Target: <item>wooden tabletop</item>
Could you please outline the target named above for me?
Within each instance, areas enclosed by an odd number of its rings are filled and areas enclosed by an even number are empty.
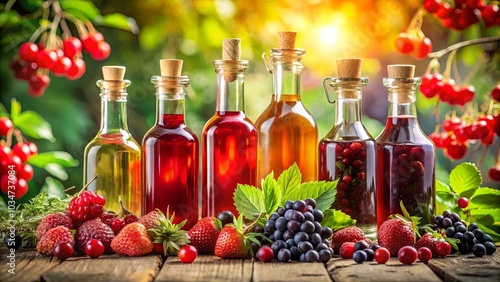
[[[362,264],[357,264],[352,260],[342,259],[337,256],[326,265],[319,263],[301,263],[297,262],[285,263],[276,262],[265,263],[248,259],[223,260],[213,256],[199,256],[193,264],[182,264],[177,257],[169,257],[165,262],[159,255],[151,255],[140,257],[122,257],[118,255],[103,256],[97,259],[91,259],[87,257],[73,257],[63,262],[57,259],[48,257],[31,250],[20,250],[15,253],[15,274],[9,273],[9,261],[6,250],[1,250],[0,281],[4,282],[11,281],[21,282],[28,281],[144,281],[250,281],[316,281],[345,281],[462,281],[466,282],[477,281],[500,281],[500,254],[498,250],[494,255],[477,258],[472,255],[451,255],[446,258],[434,258],[427,265],[417,261],[412,265],[402,265],[396,258],[392,258],[386,265],[379,265],[375,262],[366,262]]]

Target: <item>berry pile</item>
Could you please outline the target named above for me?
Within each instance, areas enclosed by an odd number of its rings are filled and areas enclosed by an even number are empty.
[[[335,142],[335,158],[336,162],[335,179],[339,179],[337,187],[338,192],[334,203],[333,208],[340,210],[355,219],[361,224],[376,224],[375,213],[376,215],[374,199],[374,189],[367,181],[367,173],[375,174],[373,171],[367,171],[368,167],[366,162],[367,156],[367,142]],[[374,145],[372,142],[370,148],[373,152],[372,159],[374,156]]]
[[[450,78],[444,79],[442,75],[438,73],[430,74],[432,73],[426,73],[421,77],[422,81],[420,86],[420,90],[424,96],[428,98],[439,97],[440,101],[445,102],[451,105],[458,105],[462,106],[474,99],[475,92],[475,88],[471,85],[462,85],[460,86],[456,85],[455,80]]]
[[[316,203],[312,198],[307,200],[287,201],[284,207],[279,207],[270,217],[264,226],[264,235],[272,241],[271,248],[273,254],[276,259],[283,262],[287,262],[291,260],[305,262],[320,262],[327,263],[331,258],[334,250],[330,248],[330,243],[329,239],[332,235],[332,230],[328,227],[322,227],[321,222],[324,217],[322,212],[316,208]],[[258,260],[266,261],[270,255],[268,250],[266,251],[257,250],[256,255]]]
[[[12,121],[6,117],[0,117],[0,137],[5,136],[8,141],[14,133],[18,142],[11,147],[8,143],[3,140],[0,140],[0,191],[8,196],[13,196],[14,199],[22,198],[28,191],[28,182],[33,178],[34,174],[33,168],[30,164],[26,163],[29,158],[38,154],[38,148],[33,142],[25,142],[20,132],[14,128]]]
[[[434,229],[445,233],[446,237],[450,238],[454,238],[460,241],[457,245],[458,247],[458,251],[462,254],[468,254],[472,252],[476,257],[480,257],[486,254],[489,255],[493,254],[496,250],[496,248],[491,237],[480,229],[476,223],[471,223],[467,226],[465,221],[461,220],[458,214],[448,211],[444,211],[442,215],[435,216],[434,221],[435,222]],[[456,250],[451,250],[451,252],[456,252]]]
[[[441,23],[444,27],[456,30],[463,30],[474,24],[478,23],[482,18],[485,27],[490,27],[496,25],[500,25],[500,13],[499,6],[492,4],[486,5],[484,1],[480,0],[455,0],[453,7],[450,3],[439,0],[425,0],[423,5],[426,11],[435,15],[440,19]]]

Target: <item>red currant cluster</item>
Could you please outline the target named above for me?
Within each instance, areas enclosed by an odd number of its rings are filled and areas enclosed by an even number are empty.
[[[411,56],[417,59],[421,59],[426,58],[428,54],[432,51],[432,43],[430,39],[424,36],[422,36],[420,31],[419,36],[415,36],[410,33],[400,33],[396,39],[395,44],[397,51],[403,54],[411,54]]]
[[[463,106],[474,98],[475,92],[475,88],[471,85],[466,85],[458,86],[453,79],[443,79],[442,75],[438,73],[433,74],[427,73],[422,76],[422,82],[420,86],[420,90],[426,98],[431,98],[437,95],[441,101],[449,103],[451,105],[459,105]]]
[[[104,39],[103,35],[98,32],[91,32],[81,37],[81,40],[75,37],[68,37],[59,44],[59,48],[45,48],[43,43],[26,42],[21,45],[18,52],[19,58],[12,61],[10,66],[14,73],[16,78],[29,82],[28,92],[31,96],[36,97],[41,96],[50,83],[49,71],[56,76],[61,77],[65,77],[70,80],[75,80],[81,77],[86,71],[86,66],[85,62],[82,58],[82,49],[89,53],[94,60],[103,60],[110,56],[110,45]]]
[[[9,118],[3,117],[0,120],[0,136],[7,136],[7,140],[10,140],[14,131],[16,131],[16,139],[19,141],[11,148],[9,142],[5,142],[5,140],[0,140],[0,187],[1,192],[16,199],[23,197],[28,191],[28,182],[34,177],[34,171],[32,166],[26,162],[30,157],[35,155],[39,152],[37,146],[31,142],[24,142],[20,133],[14,127],[12,122]]]
[[[454,6],[446,2],[439,0],[425,0],[423,5],[426,11],[436,15],[440,20],[442,25],[447,28],[458,30],[463,30],[474,24],[478,23],[482,17],[485,27],[490,27],[496,25],[500,25],[500,13],[499,6],[492,4],[486,5],[484,0],[454,0]]]

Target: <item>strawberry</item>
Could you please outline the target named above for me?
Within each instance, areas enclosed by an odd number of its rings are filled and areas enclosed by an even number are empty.
[[[363,231],[359,228],[355,226],[350,226],[341,229],[333,233],[332,238],[332,244],[335,251],[339,250],[343,243],[348,242],[355,242],[367,239]]]
[[[41,253],[49,256],[53,256],[55,247],[60,244],[64,243],[68,243],[72,246],[74,246],[74,240],[73,236],[71,232],[67,227],[63,226],[58,226],[51,229],[46,232],[41,238],[36,246],[36,250]]]
[[[105,253],[112,253],[111,242],[115,236],[113,230],[107,225],[99,220],[95,219],[83,223],[77,230],[75,236],[75,247],[80,253],[85,254],[85,247],[88,242],[92,239],[97,239],[101,241],[105,247]]]
[[[432,253],[432,256],[435,257],[436,255],[436,247],[439,242],[443,240],[439,240],[433,236],[434,235],[430,233],[426,233],[416,242],[415,247],[417,250],[422,247],[426,247],[430,249]]]
[[[227,258],[245,258],[249,257],[250,250],[248,245],[245,244],[245,242],[243,233],[234,226],[226,225],[228,226],[224,226],[220,233],[216,242],[214,253],[217,256],[224,259]]]
[[[415,235],[418,231],[417,226],[420,218],[416,217],[410,217],[404,206],[402,200],[400,203],[401,210],[403,211],[404,216],[398,214],[394,215],[391,215],[389,219],[382,223],[378,231],[378,242],[380,246],[387,248],[390,252],[392,256],[397,256],[399,249],[405,246],[413,246],[415,243]]]
[[[112,249],[117,253],[121,255],[130,256],[140,256],[148,254],[153,250],[153,244],[151,239],[148,235],[145,226],[139,223],[135,222],[125,226],[116,237],[112,240],[111,245]]]
[[[73,225],[72,221],[70,217],[64,213],[60,212],[52,214],[49,214],[42,218],[42,219],[37,227],[36,231],[36,235],[37,239],[41,239],[42,236],[49,230],[55,227],[60,226],[64,226],[68,228],[69,229],[71,229]]]
[[[191,244],[197,249],[199,254],[214,254],[215,247],[221,228],[221,221],[212,217],[205,217],[200,220],[188,231],[188,235],[190,239]]]
[[[351,259],[353,256],[355,243],[353,242],[346,242],[342,244],[339,251],[340,256],[345,259]]]
[[[154,210],[141,217],[137,222],[142,224],[147,228],[145,229],[149,229],[157,227],[159,224],[158,219],[159,221],[160,215],[157,210]]]

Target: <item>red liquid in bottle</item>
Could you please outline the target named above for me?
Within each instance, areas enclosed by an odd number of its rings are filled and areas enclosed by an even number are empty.
[[[163,125],[158,124],[145,134],[143,145],[143,171],[148,171],[148,173],[144,173],[146,197],[146,201],[144,214],[158,208],[165,213],[168,208],[171,215],[175,211],[174,223],[179,223],[185,219],[188,219],[183,229],[188,230],[198,221],[198,140],[196,136],[184,123],[184,114],[163,114]]]
[[[256,185],[257,175],[257,132],[254,126],[244,113],[239,111],[227,111],[222,113],[218,110],[213,118],[207,122],[203,132],[203,164],[202,205],[202,216],[215,216],[220,212],[224,210],[230,210],[235,216],[239,216],[234,204],[233,195],[238,184]]]
[[[390,215],[397,213],[402,214],[400,207],[401,199],[409,214],[421,217],[421,224],[431,223],[435,205],[434,200],[435,190],[434,186],[435,176],[434,172],[435,160],[434,146],[430,140],[422,133],[415,116],[401,116],[397,117],[389,117],[385,129],[377,139],[377,223],[379,227]]]

